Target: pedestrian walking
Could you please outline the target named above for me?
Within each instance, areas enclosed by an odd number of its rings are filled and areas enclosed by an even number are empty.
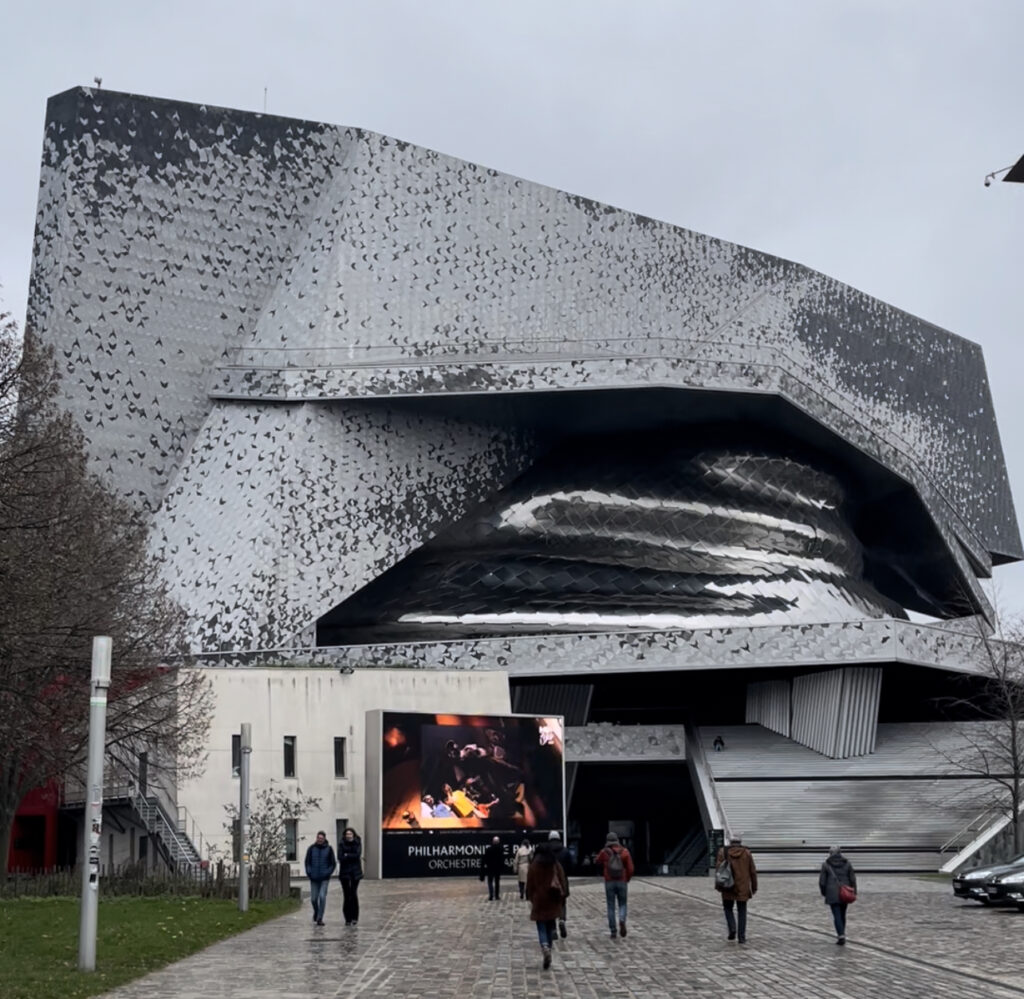
[[[482,882],[486,878],[488,890],[488,900],[500,900],[500,878],[505,866],[505,854],[499,838],[496,834],[481,856],[480,869],[480,878]]]
[[[719,850],[716,860],[716,870],[727,861],[732,878],[732,885],[723,887],[716,876],[716,890],[720,891],[728,933],[728,940],[738,939],[739,944],[746,944],[747,903],[756,893],[758,885],[756,867],[750,850],[742,845],[742,837],[738,834],[733,834],[728,846]],[[733,913],[734,905],[736,910],[735,918]]]
[[[620,844],[618,835],[613,832],[608,832],[605,847],[598,853],[595,862],[602,869],[605,889],[608,923],[611,937],[627,936],[627,909],[628,883],[634,874],[634,865],[629,850]]]
[[[552,830],[549,834],[549,843],[557,861],[562,867],[566,875],[567,885],[562,907],[562,912],[558,921],[559,934],[563,938],[567,937],[567,928],[566,924],[567,914],[567,902],[569,895],[568,880],[573,864],[572,851],[562,843],[561,834],[556,830]]]
[[[846,945],[846,918],[848,904],[855,900],[857,888],[856,876],[852,864],[842,855],[840,846],[832,846],[829,851],[829,856],[822,865],[819,877],[819,890],[826,903],[831,909],[838,945]]]
[[[305,871],[310,883],[313,920],[317,926],[323,926],[328,886],[336,865],[335,851],[327,841],[325,832],[318,831],[314,842],[307,850],[305,857]]]
[[[533,858],[534,850],[528,838],[524,839],[515,852],[513,860],[518,882],[520,899],[525,898],[525,890],[529,865]]]
[[[345,828],[338,850],[338,862],[339,878],[343,892],[343,913],[347,927],[357,925],[360,912],[358,897],[358,887],[363,874],[360,838],[353,828]]]
[[[527,874],[526,895],[530,903],[530,919],[536,923],[538,938],[542,952],[542,967],[547,970],[551,964],[556,922],[562,910],[563,899],[568,893],[568,881],[564,870],[557,860],[550,843],[540,843],[536,849]]]

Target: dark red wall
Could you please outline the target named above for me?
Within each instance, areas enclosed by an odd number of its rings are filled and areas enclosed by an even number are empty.
[[[57,862],[57,844],[59,789],[57,781],[27,793],[19,806],[12,829],[11,842],[6,869],[36,870],[54,867]]]

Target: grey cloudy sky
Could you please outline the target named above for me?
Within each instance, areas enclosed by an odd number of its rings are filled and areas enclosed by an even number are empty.
[[[24,318],[46,97],[99,76],[110,89],[255,110],[273,113],[373,129],[476,162],[801,262],[983,345],[1015,497],[1024,516],[1024,400],[1019,243],[1024,229],[1024,185],[982,185],[985,173],[1009,165],[1024,152],[1019,72],[1024,31],[1024,4],[1017,0],[738,0],[727,3],[656,0],[516,0],[511,4],[476,0],[199,3],[154,4],[116,0],[92,4],[60,2],[7,4],[0,21],[4,55],[0,73],[4,151],[0,163],[0,295],[19,320]],[[1024,613],[1024,566],[996,570],[1002,609]]]

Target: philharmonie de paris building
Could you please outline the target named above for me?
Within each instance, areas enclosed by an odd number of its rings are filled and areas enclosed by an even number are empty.
[[[192,647],[217,696],[205,775],[160,792],[163,811],[176,805],[208,842],[223,838],[224,804],[238,800],[238,726],[251,723],[253,791],[271,784],[320,797],[322,806],[287,830],[295,872],[316,831],[356,826],[375,852],[381,713],[560,720],[564,813],[548,817],[583,859],[618,830],[646,873],[703,872],[713,831],[741,833],[764,870],[812,870],[836,842],[860,870],[938,870],[979,835],[984,784],[945,759],[967,720],[946,717],[941,700],[979,683],[994,613],[979,581],[1023,554],[980,347],[801,265],[361,129],[79,87],[51,98],[47,106],[27,332],[57,349],[65,404],[85,432],[95,472],[149,515],[151,550],[190,621]],[[111,787],[103,861],[135,860],[137,816]]]

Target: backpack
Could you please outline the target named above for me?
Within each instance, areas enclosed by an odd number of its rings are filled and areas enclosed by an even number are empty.
[[[716,869],[714,879],[716,888],[722,890],[729,890],[733,888],[735,884],[735,879],[730,860],[728,856],[727,851],[723,851],[723,859]]]
[[[623,880],[625,873],[624,863],[622,859],[621,849],[613,848],[610,849],[608,857],[605,863],[605,870],[607,877],[611,880]]]

